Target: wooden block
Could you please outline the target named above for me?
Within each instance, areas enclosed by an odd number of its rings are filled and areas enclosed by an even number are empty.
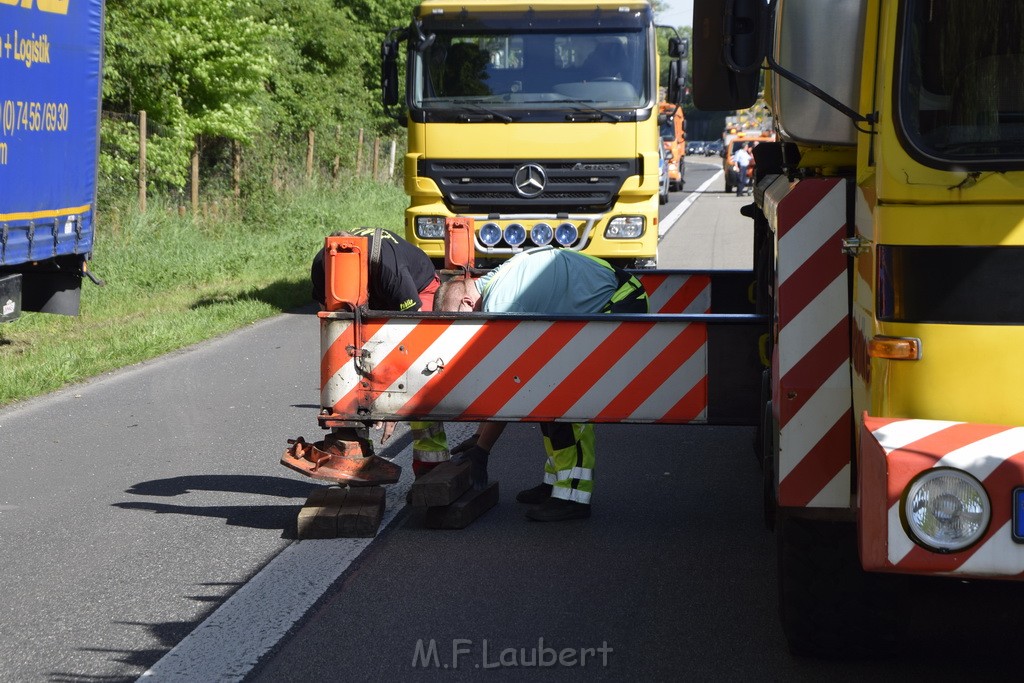
[[[410,503],[414,506],[425,507],[445,506],[451,504],[471,488],[471,464],[467,461],[459,464],[449,461],[441,464],[414,482],[410,489],[411,495]]]
[[[423,524],[428,528],[437,529],[462,529],[481,516],[498,502],[499,496],[499,487],[497,481],[491,481],[485,489],[479,491],[471,489],[463,494],[454,502],[446,506],[428,507]]]
[[[384,513],[386,494],[385,489],[380,486],[350,488],[344,502],[337,515],[337,536],[341,538],[363,538],[375,536],[379,528]]]
[[[314,539],[333,538],[337,537],[337,517],[345,497],[345,489],[336,486],[315,488],[308,498],[305,506],[299,512],[297,524],[297,538],[302,539]]]

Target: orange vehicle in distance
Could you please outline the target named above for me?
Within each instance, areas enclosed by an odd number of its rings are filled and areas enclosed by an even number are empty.
[[[773,132],[759,131],[748,131],[728,134],[724,135],[723,158],[723,169],[725,180],[725,192],[729,193],[735,191],[738,183],[737,173],[734,167],[733,154],[745,144],[750,144],[752,150],[758,144],[762,142],[774,142],[776,138]],[[747,171],[748,178],[752,178],[754,173],[754,166],[752,162]],[[752,187],[753,183],[748,181],[747,186]]]
[[[659,105],[659,133],[663,147],[671,152],[671,157],[668,161],[669,191],[677,191],[682,189],[684,181],[684,159],[686,143],[685,136],[685,120],[683,107],[661,101]]]

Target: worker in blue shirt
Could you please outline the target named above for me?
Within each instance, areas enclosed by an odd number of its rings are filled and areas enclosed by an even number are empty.
[[[575,314],[648,312],[648,297],[638,279],[600,259],[569,250],[548,246],[521,252],[481,278],[461,277],[442,283],[435,297],[435,310],[460,312],[464,311]],[[537,521],[557,521],[590,517],[596,438],[591,424],[541,423],[547,457],[543,483],[518,494],[517,501],[535,505],[526,512],[528,518]],[[504,428],[504,423],[482,423],[473,437],[452,451],[453,455],[473,462],[477,486],[485,484],[488,454]]]

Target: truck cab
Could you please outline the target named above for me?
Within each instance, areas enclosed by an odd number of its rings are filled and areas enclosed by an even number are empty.
[[[405,188],[411,201],[406,212],[406,237],[441,264],[445,219],[455,216],[472,217],[477,225],[476,248],[481,261],[498,261],[529,247],[551,244],[604,258],[623,266],[653,267],[657,261],[660,142],[658,138],[658,60],[652,7],[645,0],[609,3],[579,0],[497,3],[484,1],[426,0],[415,11],[411,26],[392,30],[383,47],[382,83],[388,108],[399,104],[398,43],[406,41],[408,49],[404,102],[407,113],[395,115],[408,127],[408,151],[404,164]]]

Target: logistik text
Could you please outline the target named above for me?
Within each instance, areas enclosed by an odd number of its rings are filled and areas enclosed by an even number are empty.
[[[13,56],[14,60],[24,62],[25,66],[30,68],[35,63],[50,64],[50,44],[48,36],[44,34],[37,37],[34,32],[27,38],[15,30],[12,43],[9,36],[0,45],[0,54],[6,58]]]

